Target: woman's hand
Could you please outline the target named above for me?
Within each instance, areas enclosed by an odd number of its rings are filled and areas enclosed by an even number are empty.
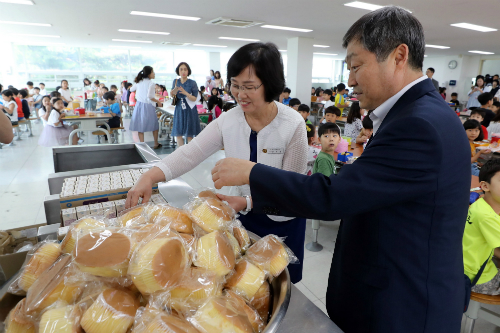
[[[179,86],[178,89],[178,91],[186,96],[188,95],[188,94],[185,89],[181,86]]]
[[[129,190],[126,201],[125,208],[126,209],[133,207],[137,205],[140,197],[144,198],[143,199],[142,203],[147,203],[152,195],[152,186],[154,182],[147,174],[143,174],[140,178],[138,182]]]
[[[245,210],[247,206],[247,203],[245,198],[240,196],[228,196],[220,194],[216,194],[221,200],[225,201],[237,212],[239,212]]]

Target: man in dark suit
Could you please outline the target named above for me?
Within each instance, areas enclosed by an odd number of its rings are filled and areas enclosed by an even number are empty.
[[[427,69],[426,72],[427,77],[432,81],[432,83],[437,91],[439,91],[439,82],[437,80],[433,79],[433,76],[435,72],[435,69],[431,67]]]
[[[338,234],[329,277],[326,305],[330,317],[344,332],[459,333],[465,297],[465,289],[462,253],[462,235],[467,214],[470,183],[470,149],[461,122],[422,73],[425,46],[423,29],[419,21],[410,13],[398,7],[385,7],[365,15],[352,26],[343,38],[343,45],[347,50],[346,62],[350,71],[348,85],[354,88],[362,109],[375,109],[370,116],[374,123],[374,133],[362,155],[351,165],[345,165],[337,176],[326,177],[322,175],[305,176],[238,159],[220,160],[212,172],[216,187],[250,184],[254,212],[284,216],[297,216],[323,220],[343,219]]]

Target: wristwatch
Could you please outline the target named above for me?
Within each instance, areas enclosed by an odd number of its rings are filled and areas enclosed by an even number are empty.
[[[243,197],[246,199],[247,205],[245,210],[243,211],[247,212],[250,212],[252,208],[251,205],[251,201],[250,196],[246,195]]]

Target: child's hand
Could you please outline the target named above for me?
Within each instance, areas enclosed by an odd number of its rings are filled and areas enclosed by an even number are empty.
[[[65,113],[61,113],[60,116],[60,118],[65,118],[66,116],[66,114]]]
[[[487,155],[485,154],[490,154],[492,151],[489,149],[485,149],[487,150],[483,150],[482,149],[481,154]]]
[[[362,136],[360,140],[362,140],[360,141],[364,143],[368,141],[368,137],[366,136]]]

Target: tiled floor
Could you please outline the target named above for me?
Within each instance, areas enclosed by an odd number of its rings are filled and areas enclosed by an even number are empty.
[[[24,132],[20,141],[15,141],[15,146],[5,146],[0,151],[0,222],[19,223],[23,221],[45,221],[45,214],[43,206],[44,197],[49,194],[47,182],[47,175],[54,172],[51,149],[39,146],[37,142],[42,129],[42,124],[33,124],[33,131],[34,137],[27,137],[28,133]],[[339,221],[332,222],[322,222],[318,241],[325,247],[321,252],[311,252],[305,249],[304,270],[303,280],[296,285],[313,303],[326,313],[325,300],[329,271],[339,225]],[[191,187],[213,187],[210,171],[217,161],[224,157],[224,151],[219,151],[182,177]],[[476,323],[474,332],[495,333],[500,333],[500,328],[480,319]],[[130,131],[121,132],[120,142],[134,142],[133,136]],[[308,221],[306,233],[306,243],[311,241],[312,234],[310,221]],[[159,156],[165,156],[173,150],[169,148],[164,148],[156,151]],[[84,136],[85,143],[97,143],[97,138]],[[153,138],[151,133],[146,133],[145,141],[152,145]],[[125,119],[125,128],[128,128],[129,119]],[[491,310],[499,311],[498,307],[491,306]]]

